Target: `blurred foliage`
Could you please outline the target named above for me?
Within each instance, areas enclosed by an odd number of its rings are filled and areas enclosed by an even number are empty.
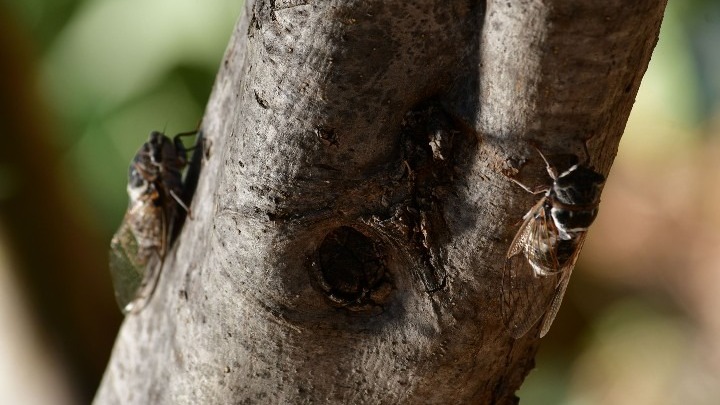
[[[63,152],[70,173],[80,190],[90,201],[91,215],[108,234],[122,217],[127,198],[124,187],[128,161],[153,129],[166,130],[169,134],[194,129],[198,125],[225,47],[242,4],[236,0],[216,0],[208,2],[189,0],[88,0],[18,1],[10,3],[38,45],[41,56],[41,83],[46,100],[61,126],[54,141]]]
[[[129,161],[152,130],[164,130],[170,134],[197,128],[236,18],[240,15],[242,0],[216,0],[205,2],[190,0],[4,0],[0,5],[0,25],[4,26],[1,46],[7,58],[0,69],[3,81],[2,116],[3,129],[10,134],[0,156],[0,231],[10,235],[8,243],[13,253],[12,267],[21,286],[27,290],[43,342],[65,362],[65,374],[81,402],[91,400],[108,358],[120,319],[114,303],[107,265],[109,239],[122,218],[127,204],[126,184]]]

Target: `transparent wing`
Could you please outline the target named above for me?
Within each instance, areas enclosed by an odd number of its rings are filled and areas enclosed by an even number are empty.
[[[576,247],[571,257],[560,271],[561,271],[561,278],[555,292],[551,303],[543,319],[541,328],[540,337],[546,336],[559,310],[573,270],[580,252],[584,243],[586,236],[586,232],[578,236]]]
[[[140,254],[140,248],[138,240],[133,232],[132,228],[127,220],[123,220],[120,227],[113,237],[111,241],[109,256],[109,265],[114,287],[116,300],[121,310],[126,313],[125,308],[135,297],[145,275],[147,263]]]
[[[519,230],[508,251],[502,281],[502,313],[504,322],[510,333],[515,338],[519,338],[525,335],[543,316],[551,305],[562,275],[556,267],[551,267],[558,262],[554,255],[552,243],[557,234],[553,227],[549,226],[545,216],[542,204],[538,203],[528,214],[525,221]],[[530,262],[547,267],[545,274],[539,274]]]
[[[515,338],[519,338],[525,335],[539,320],[546,312],[555,296],[554,291],[558,285],[559,274],[553,274],[545,276],[537,276],[524,256],[517,255],[507,259],[503,279],[503,302],[502,308],[504,321],[511,335]]]
[[[538,276],[545,276],[560,272],[560,266],[557,253],[557,248],[559,241],[558,231],[552,219],[547,213],[544,206],[536,206],[533,217],[528,223],[527,239],[523,246],[525,255]]]
[[[112,278],[117,303],[123,313],[139,311],[151,297],[157,283],[160,266],[166,249],[167,227],[167,222],[162,211],[158,210],[154,215],[147,215],[140,217],[134,217],[128,213],[121,224],[111,241],[109,256],[109,266]],[[156,234],[160,239],[159,243],[149,243]],[[139,221],[142,226],[137,226]]]

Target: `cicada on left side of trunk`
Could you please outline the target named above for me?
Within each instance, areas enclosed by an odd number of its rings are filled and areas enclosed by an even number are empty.
[[[129,168],[127,189],[129,198],[128,208],[121,224],[111,241],[109,264],[117,301],[123,313],[137,312],[143,308],[152,296],[158,281],[163,261],[173,239],[182,223],[179,219],[188,210],[187,205],[190,201],[183,201],[184,191],[183,172],[187,164],[187,151],[180,138],[187,135],[194,135],[197,131],[178,134],[172,139],[160,132],[153,131],[134,157]]]

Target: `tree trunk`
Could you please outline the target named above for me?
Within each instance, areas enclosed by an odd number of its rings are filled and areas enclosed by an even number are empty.
[[[542,162],[529,144],[536,144],[548,155],[568,153],[583,157],[585,142],[589,148],[589,164],[607,175],[658,33],[666,0],[548,1],[359,1],[259,0],[248,3],[231,40],[203,121],[204,157],[192,213],[168,257],[155,295],[143,312],[126,317],[97,397],[97,404],[334,403],[509,403],[532,366],[539,343],[537,328],[516,341],[508,334],[501,317],[501,283],[506,253],[523,215],[538,200],[507,179],[519,175],[526,184],[546,184],[548,179]]]

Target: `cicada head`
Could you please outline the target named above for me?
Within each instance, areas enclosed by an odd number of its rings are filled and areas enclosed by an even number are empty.
[[[155,166],[159,177],[160,183],[168,192],[172,192],[176,195],[181,195],[182,185],[182,173],[187,163],[186,150],[179,138],[172,139],[157,131],[153,131],[150,136],[150,140],[146,143],[152,152],[150,156],[153,166]]]

